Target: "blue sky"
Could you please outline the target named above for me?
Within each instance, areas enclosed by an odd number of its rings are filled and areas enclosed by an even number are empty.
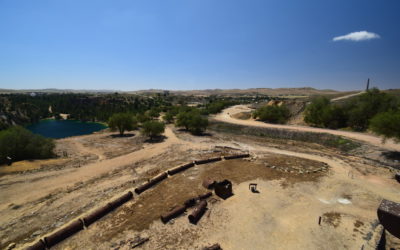
[[[383,89],[400,87],[400,0],[355,1],[345,0],[324,1],[318,0],[313,1],[221,0],[158,0],[129,1],[73,0],[0,0],[0,88],[26,89],[34,88],[103,89],[130,90],[155,88],[160,89],[250,88],[257,87],[275,88],[308,86],[323,89],[351,90],[363,88],[367,78],[371,77],[371,84]],[[359,41],[332,39],[358,31],[365,31],[377,34],[378,38]]]

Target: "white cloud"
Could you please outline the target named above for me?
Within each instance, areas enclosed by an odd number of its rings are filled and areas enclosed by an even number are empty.
[[[333,40],[334,41],[340,41],[345,40],[350,41],[354,41],[358,42],[359,41],[364,41],[366,40],[377,39],[381,37],[378,34],[370,32],[364,31],[359,31],[357,32],[353,32],[346,35],[334,37]]]

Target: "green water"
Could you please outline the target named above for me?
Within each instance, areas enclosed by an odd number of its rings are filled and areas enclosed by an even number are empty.
[[[73,136],[83,135],[90,134],[97,131],[107,128],[105,125],[99,123],[89,122],[84,122],[72,120],[43,120],[39,122],[25,127],[29,130],[34,133],[39,134],[45,137],[54,138],[63,138]]]

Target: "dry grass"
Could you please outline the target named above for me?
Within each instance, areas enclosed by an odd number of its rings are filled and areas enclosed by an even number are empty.
[[[57,158],[57,159],[35,160],[27,160],[19,161],[14,163],[10,166],[5,166],[7,165],[0,166],[0,175],[11,174],[28,171],[38,170],[44,168],[51,168],[55,166],[59,166],[63,165],[70,160],[66,159],[63,159]]]

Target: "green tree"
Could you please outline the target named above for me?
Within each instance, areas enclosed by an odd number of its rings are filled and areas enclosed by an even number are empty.
[[[322,127],[324,127],[324,120],[328,111],[330,104],[330,102],[328,98],[324,97],[317,97],[312,100],[312,101],[306,108],[305,112],[304,121],[309,124],[313,126]]]
[[[189,121],[189,130],[194,134],[202,134],[206,129],[208,125],[208,119],[200,114],[196,112],[190,112]]]
[[[178,127],[183,127],[186,129],[184,130],[189,130],[189,112],[179,112],[176,118],[176,124],[174,124]]]
[[[348,125],[355,130],[360,131],[366,130],[369,126],[369,122],[372,117],[379,113],[385,112],[397,109],[399,104],[398,99],[393,96],[389,95],[374,88],[359,96],[355,98],[351,101],[346,104],[346,110],[348,110]]]
[[[181,107],[179,106],[174,105],[174,106],[169,107],[168,113],[169,112],[174,116],[176,116],[179,112]]]
[[[396,110],[398,111],[391,111],[380,113],[373,117],[370,122],[370,129],[374,132],[380,135],[384,136],[385,140],[387,138],[394,138],[396,141],[400,141],[400,110]]]
[[[0,132],[0,163],[4,163],[7,156],[11,157],[13,160],[36,159],[40,159],[49,158],[54,156],[53,150],[55,146],[54,141],[51,139],[40,136],[32,133],[28,130],[22,127],[14,126]]]
[[[153,109],[155,108],[151,109],[146,112],[147,114],[147,116],[151,117],[153,119],[158,118],[160,115],[160,113],[158,109]]]
[[[113,131],[118,130],[121,136],[123,135],[126,130],[132,130],[137,128],[137,121],[132,114],[126,113],[116,113],[111,116],[108,123],[109,126]]]
[[[308,105],[305,111],[304,121],[309,124],[313,126],[329,128],[334,129],[338,128],[345,127],[348,119],[345,110],[340,106],[336,105],[332,105],[329,100],[325,97],[317,97],[312,100],[311,104]]]
[[[340,106],[335,105],[331,105],[325,109],[322,114],[323,120],[323,126],[327,128],[334,129],[346,127],[347,121],[348,120],[347,115],[344,109]]]
[[[181,112],[177,115],[176,122],[176,126],[180,127],[184,127],[187,130],[195,134],[199,134],[203,133],[206,129],[208,125],[208,119],[200,114],[200,110],[194,109],[193,110],[186,112]]]
[[[163,117],[163,120],[167,123],[172,123],[174,120],[174,116],[172,112],[168,111],[168,113],[167,111]]]
[[[152,119],[147,115],[142,113],[140,113],[136,115],[137,120],[138,122],[143,123]]]
[[[272,123],[279,123],[281,124],[286,122],[290,116],[288,108],[284,105],[279,106],[275,105],[271,105],[273,106],[265,106],[258,109],[253,113],[253,117],[260,120]]]
[[[142,124],[142,133],[145,135],[150,137],[150,140],[152,140],[156,137],[160,136],[165,130],[165,124],[161,122],[155,121],[148,121]]]

